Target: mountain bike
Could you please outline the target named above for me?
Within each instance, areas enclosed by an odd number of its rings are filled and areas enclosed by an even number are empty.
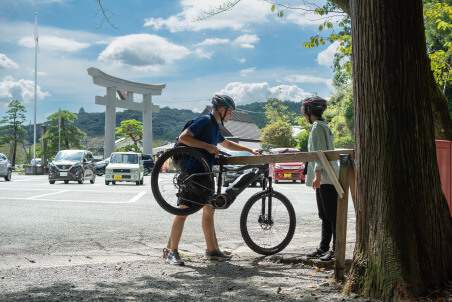
[[[273,190],[271,178],[268,172],[269,168],[268,164],[246,165],[235,168],[225,165],[226,154],[222,153],[216,160],[217,170],[212,171],[208,158],[197,149],[189,147],[180,147],[164,152],[156,162],[151,175],[151,186],[154,197],[160,206],[169,213],[183,216],[192,214],[200,210],[203,206],[208,205],[215,209],[227,209],[248,186],[256,181],[259,176],[263,173],[262,190],[250,197],[243,207],[240,218],[240,230],[245,243],[255,252],[264,255],[271,255],[282,251],[290,242],[294,235],[296,224],[296,217],[294,209],[287,197],[280,193]],[[222,192],[222,178],[225,171],[246,172],[235,180],[231,185]],[[186,207],[178,207],[181,201]]]

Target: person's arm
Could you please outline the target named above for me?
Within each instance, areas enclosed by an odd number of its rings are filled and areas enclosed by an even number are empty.
[[[323,129],[319,126],[317,125],[311,129],[312,133],[312,151],[327,150],[327,143],[325,135]],[[315,177],[312,184],[313,189],[320,188],[321,179],[321,175],[323,171],[323,165],[320,161],[318,162],[314,162],[314,167]]]
[[[199,140],[195,138],[193,133],[188,129],[186,129],[180,134],[179,138],[179,142],[191,147],[206,149],[205,150],[210,153],[219,154],[219,151],[217,147],[213,145]]]
[[[224,141],[220,143],[221,146],[227,149],[234,151],[246,151],[252,153],[252,154],[257,155],[259,154],[259,149],[255,149],[251,148],[245,146],[229,140],[225,139]]]

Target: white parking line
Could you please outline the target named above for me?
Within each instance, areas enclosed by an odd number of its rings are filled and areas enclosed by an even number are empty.
[[[54,192],[50,193],[41,195],[25,198],[26,199],[28,200],[35,199],[46,196],[51,195],[58,194],[66,192],[69,192],[66,190],[62,191]]]
[[[142,196],[146,194],[146,191],[143,191],[139,193],[134,197],[127,202],[125,203],[133,203],[140,199]]]
[[[60,192],[55,192],[38,196],[31,197],[27,198],[22,198],[6,197],[5,200],[30,200],[43,201],[60,202],[64,202],[85,203],[91,203],[112,204],[119,204],[134,203],[136,202],[143,196],[147,193],[146,191],[142,191],[129,200],[127,201],[114,202],[110,201],[106,201],[84,200],[65,200],[51,199],[39,198],[46,196],[54,194],[62,193],[68,191],[58,191]]]

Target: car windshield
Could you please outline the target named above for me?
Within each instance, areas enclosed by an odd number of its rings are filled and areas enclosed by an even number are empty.
[[[79,161],[82,159],[84,151],[60,151],[55,158],[54,161]]]
[[[135,154],[113,154],[110,159],[110,163],[123,163],[134,164],[138,163],[138,156]]]

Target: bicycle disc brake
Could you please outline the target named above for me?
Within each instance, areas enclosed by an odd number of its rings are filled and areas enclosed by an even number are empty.
[[[273,225],[273,221],[268,219],[268,216],[266,215],[260,215],[258,219],[258,222],[260,226],[263,230],[269,230],[271,229]]]

